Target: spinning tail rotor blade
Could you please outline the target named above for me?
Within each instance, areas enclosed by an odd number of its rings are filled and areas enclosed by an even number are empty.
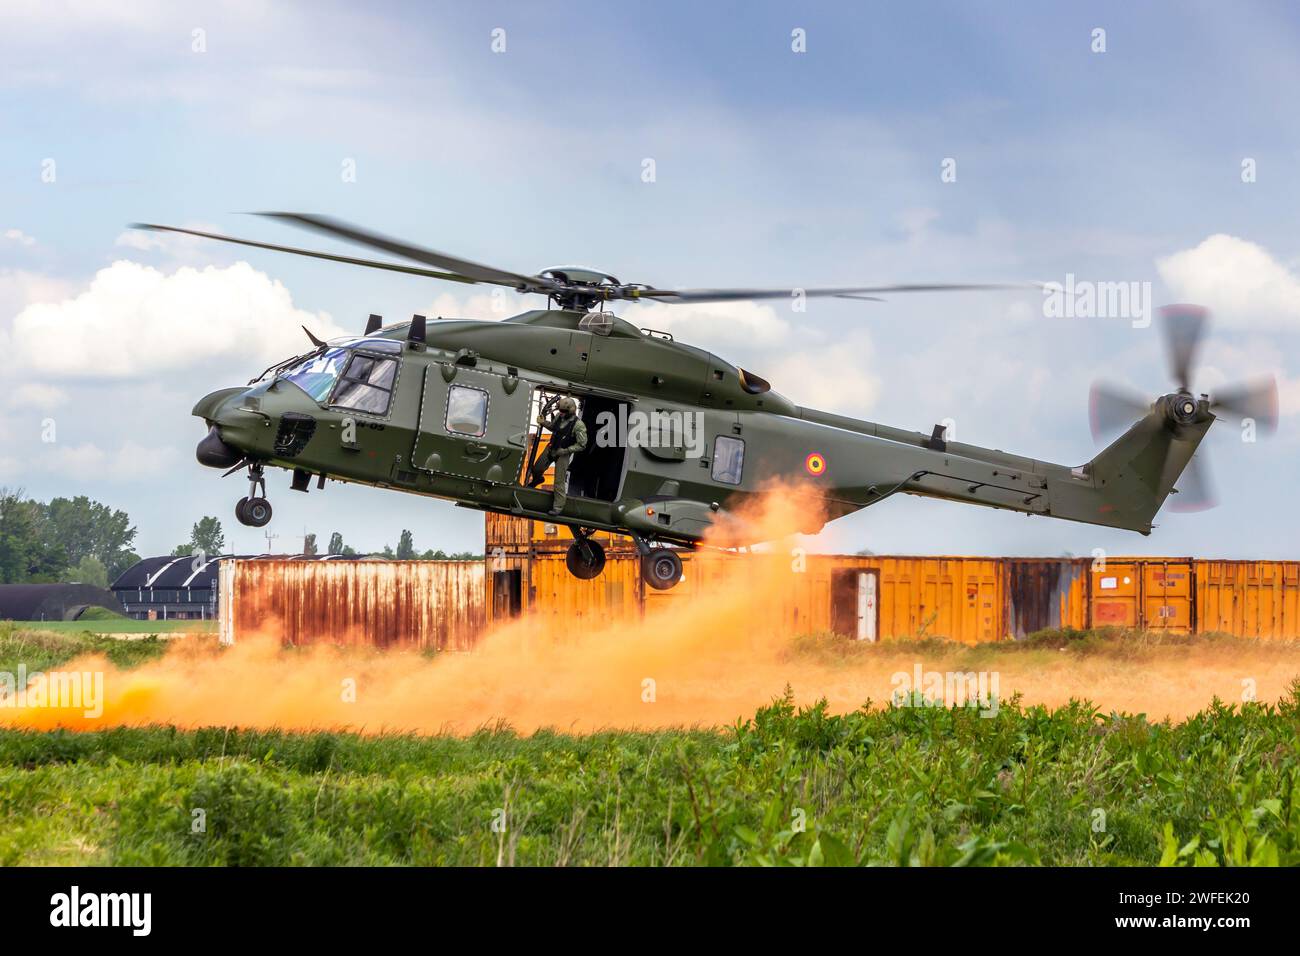
[[[1150,410],[1151,402],[1132,390],[1111,383],[1097,382],[1092,385],[1089,403],[1090,425],[1095,442],[1128,428]]]
[[[1178,493],[1171,497],[1168,507],[1171,512],[1187,513],[1207,510],[1216,506],[1217,502],[1209,469],[1200,453],[1192,457],[1175,484]]]
[[[1192,305],[1175,305],[1162,308],[1161,313],[1171,376],[1181,390],[1190,391],[1192,371],[1206,325],[1207,312],[1204,308]]]
[[[1193,305],[1176,305],[1160,309],[1169,369],[1180,390],[1150,405],[1131,390],[1095,382],[1090,397],[1090,417],[1094,439],[1099,439],[1128,426],[1155,408],[1163,410],[1166,428],[1172,428],[1176,437],[1185,429],[1199,428],[1198,437],[1211,419],[1204,413],[1255,422],[1258,429],[1267,433],[1275,430],[1278,422],[1278,397],[1276,383],[1272,376],[1265,376],[1221,389],[1211,398],[1196,399],[1191,392],[1195,362],[1208,325],[1208,313],[1204,308]],[[1177,494],[1169,499],[1168,510],[1179,512],[1199,511],[1214,507],[1217,503],[1210,471],[1203,450],[1194,454],[1173,482]],[[1175,467],[1180,458],[1165,457],[1164,469]]]
[[[1253,419],[1259,429],[1267,433],[1275,432],[1278,421],[1278,396],[1275,378],[1267,376],[1237,385],[1226,387],[1215,392],[1210,410],[1238,419]]]

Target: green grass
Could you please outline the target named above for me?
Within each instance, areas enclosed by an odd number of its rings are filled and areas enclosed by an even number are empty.
[[[20,664],[24,664],[28,673],[53,667],[84,653],[104,653],[112,663],[120,667],[131,666],[162,656],[166,649],[166,641],[150,633],[138,639],[124,640],[105,637],[84,630],[50,629],[43,623],[30,624],[0,621],[0,672],[16,673]]]
[[[72,863],[131,865],[428,864],[1007,865],[1299,864],[1300,683],[1278,704],[1213,705],[1179,724],[1105,713],[1079,702],[1054,710],[1004,700],[996,717],[982,718],[976,708],[892,707],[831,716],[822,705],[801,709],[782,698],[732,728],[574,734],[543,732],[522,736],[498,726],[466,738],[397,736],[153,727],[83,733],[0,730],[0,865]],[[36,653],[51,662],[78,649],[60,635],[0,634],[0,660]],[[797,653],[832,653],[815,639]]]
[[[72,634],[88,633],[93,634],[146,634],[201,633],[216,632],[217,623],[213,620],[203,621],[196,620],[158,621],[137,620],[121,617],[108,617],[89,619],[84,616],[77,621],[0,621],[0,627],[8,625],[23,629]]]
[[[83,622],[113,620],[121,621],[128,619],[125,615],[107,608],[91,605],[93,606],[86,607],[78,618],[78,621]]]
[[[727,731],[608,732],[583,737],[540,732],[523,738],[501,727],[466,738],[254,732],[217,728],[182,733],[170,728],[119,729],[87,734],[0,731],[0,865],[66,863],[143,865],[424,864],[1058,864],[1294,864],[1300,861],[1300,810],[1295,806],[1300,692],[1279,706],[1212,707],[1177,726],[1099,714],[1081,703],[1054,711],[1005,703],[998,718],[982,719],[975,710],[900,708],[833,716],[820,707],[798,710],[783,699]]]

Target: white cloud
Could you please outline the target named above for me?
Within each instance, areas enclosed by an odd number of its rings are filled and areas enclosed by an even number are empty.
[[[20,408],[34,408],[42,410],[49,409],[65,404],[69,399],[68,393],[59,387],[38,383],[26,383],[18,386],[11,392],[8,398],[8,403],[11,407]]]
[[[147,447],[128,439],[114,452],[107,452],[92,442],[69,445],[55,443],[43,446],[37,462],[44,470],[75,478],[82,477],[114,481],[133,481],[155,477],[177,461],[177,451],[170,447]]]
[[[500,320],[544,305],[544,300],[537,297],[524,297],[510,289],[494,288],[486,292],[477,292],[464,298],[451,293],[443,293],[437,296],[423,312],[431,322],[439,318],[493,320]],[[385,318],[385,322],[403,320],[410,317]]]
[[[860,418],[875,404],[880,391],[880,379],[865,369],[873,351],[869,338],[861,333],[838,343],[834,349],[789,353],[765,368],[754,370],[769,380],[775,390],[801,405]]]
[[[114,246],[143,251],[149,251],[163,248],[162,234],[132,229],[119,234],[114,241]]]
[[[296,308],[286,287],[242,261],[228,267],[181,268],[169,274],[131,261],[120,260],[99,271],[85,291],[71,299],[27,305],[13,320],[10,346],[22,365],[36,375],[70,378],[140,378],[167,371],[188,369],[214,361],[270,362],[304,350],[306,340],[300,326],[305,325],[316,335],[326,339],[346,334],[326,313],[314,313]]]
[[[0,234],[6,241],[16,242],[20,245],[27,247],[35,246],[36,242],[35,238],[26,234],[22,230],[15,228],[9,228]]]
[[[671,332],[676,336],[692,342],[740,343],[751,346],[765,346],[779,344],[788,340],[791,324],[781,317],[773,306],[747,301],[691,305],[652,305],[634,304],[621,307],[617,314],[636,325]],[[783,306],[790,308],[787,300]]]
[[[1258,328],[1274,326],[1291,326],[1300,321],[1300,277],[1273,258],[1267,250],[1252,242],[1224,234],[1214,234],[1195,247],[1158,260],[1157,269],[1176,299],[1205,306],[1214,312],[1215,321],[1223,325]]]

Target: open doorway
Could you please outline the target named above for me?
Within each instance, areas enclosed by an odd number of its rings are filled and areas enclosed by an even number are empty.
[[[831,590],[831,628],[834,633],[846,636],[852,639],[873,642],[877,640],[878,611],[877,586],[878,579],[876,571],[863,569],[840,569],[832,571]]]
[[[588,441],[586,449],[575,456],[569,471],[569,494],[605,501],[616,501],[621,487],[626,451],[624,445],[618,441],[602,447],[597,440],[601,432],[601,422],[609,420],[608,416],[613,416],[613,421],[618,421],[619,401],[601,396],[589,395],[581,401],[579,413],[587,429]]]
[[[492,572],[492,608],[493,618],[497,620],[519,616],[522,611],[522,571],[517,569],[496,570]]]
[[[567,495],[611,502],[617,500],[621,487],[627,450],[620,441],[602,446],[598,441],[606,415],[612,415],[618,422],[620,401],[602,396],[573,394],[539,388],[534,392],[534,404],[530,417],[530,432],[529,449],[524,463],[523,476],[524,482],[533,463],[543,454],[549,440],[550,434],[536,425],[537,416],[552,417],[555,401],[567,395],[577,402],[579,416],[587,429],[587,447],[573,457],[568,470]]]

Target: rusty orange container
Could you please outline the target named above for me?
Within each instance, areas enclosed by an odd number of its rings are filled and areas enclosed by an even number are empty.
[[[269,634],[292,646],[319,643],[428,649],[469,649],[482,631],[485,621],[485,569],[483,561],[414,561],[229,559],[221,562],[219,573],[220,596],[219,633],[224,644],[257,634]]]

